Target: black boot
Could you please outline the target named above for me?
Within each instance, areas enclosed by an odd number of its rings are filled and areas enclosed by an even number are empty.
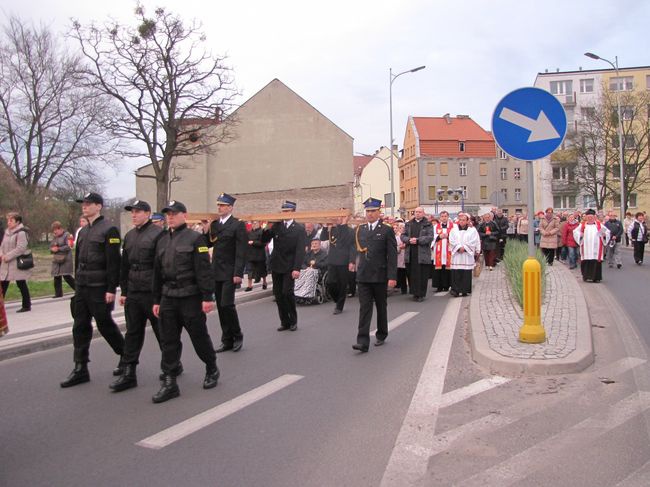
[[[109,388],[115,392],[120,392],[137,386],[136,368],[136,364],[127,364],[124,369],[124,374],[108,386]]]
[[[79,363],[75,363],[74,369],[64,381],[60,383],[60,387],[65,388],[70,387],[90,381],[90,378],[87,366],[87,363]]]
[[[180,361],[178,366],[173,372],[174,377],[177,377],[181,375],[184,371],[183,366],[181,362]],[[159,380],[162,381],[165,379],[166,374],[162,371],[159,375]]]
[[[113,376],[120,376],[124,375],[125,365],[122,361],[121,358],[116,368],[112,371]]]
[[[203,384],[203,389],[210,389],[216,387],[218,380],[220,376],[220,372],[215,363],[214,365],[206,367],[206,373],[205,378]]]
[[[161,403],[176,397],[180,396],[180,391],[176,382],[176,378],[171,375],[166,375],[164,380],[161,385],[161,388],[152,398],[153,403]]]

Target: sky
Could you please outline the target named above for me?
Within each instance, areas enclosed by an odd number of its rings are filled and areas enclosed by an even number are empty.
[[[608,68],[605,63],[584,57],[587,50],[612,60],[618,55],[620,67],[649,66],[647,21],[650,17],[650,2],[625,0],[548,0],[543,2],[528,0],[401,0],[331,0],[324,2],[285,0],[202,1],[198,0],[143,0],[141,5],[150,12],[160,5],[188,20],[200,19],[207,37],[206,46],[216,54],[227,56],[242,103],[277,77],[352,137],[355,152],[370,153],[390,144],[389,89],[389,68],[396,74],[425,64],[426,69],[401,76],[393,83],[393,119],[394,141],[401,148],[408,116],[469,115],[488,131],[493,110],[502,97],[514,89],[533,85],[537,72]],[[50,25],[56,31],[65,33],[74,17],[84,24],[112,19],[132,23],[135,2],[127,0],[104,2],[81,0],[0,0],[0,13]],[[125,198],[136,196],[133,169],[148,162],[127,160],[107,172],[106,197]]]

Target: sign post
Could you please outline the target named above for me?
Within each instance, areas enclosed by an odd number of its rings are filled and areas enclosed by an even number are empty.
[[[504,97],[497,105],[492,118],[492,128],[495,139],[500,148],[513,158],[527,161],[528,195],[528,258],[522,266],[523,278],[523,301],[524,323],[520,329],[519,340],[526,343],[543,343],[546,339],[545,331],[541,321],[541,267],[535,256],[534,233],[533,229],[534,201],[533,161],[548,156],[560,146],[565,135],[567,125],[566,114],[560,102],[552,94],[538,88],[527,87],[515,90]]]

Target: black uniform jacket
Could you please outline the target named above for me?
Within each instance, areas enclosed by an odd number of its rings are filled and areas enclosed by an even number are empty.
[[[264,230],[262,236],[262,241],[266,243],[273,239],[273,249],[271,254],[270,263],[271,271],[278,273],[289,273],[293,271],[300,271],[305,256],[306,236],[305,227],[301,224],[293,221],[290,226],[286,229],[284,222],[280,222],[274,223],[271,227]]]
[[[119,283],[120,271],[120,247],[121,241],[118,229],[100,215],[93,222],[80,230],[75,250],[75,270],[76,284],[80,286],[97,287],[106,287],[107,292],[114,293]]]
[[[154,225],[150,220],[138,228],[134,228],[128,231],[124,237],[121,264],[120,280],[121,296],[127,296],[129,291],[138,292],[151,292],[153,281],[153,270],[156,244],[163,232],[162,228]]]
[[[364,283],[379,283],[397,279],[397,250],[396,239],[392,226],[379,222],[374,230],[370,231],[367,223],[359,225],[355,231],[355,242],[359,254],[357,272],[357,281]]]
[[[203,235],[188,228],[184,223],[175,230],[165,231],[158,241],[156,248],[156,254],[154,264],[153,287],[153,294],[154,304],[159,304],[162,296],[179,298],[197,295],[201,295],[203,301],[213,301],[214,280],[210,262],[207,243]]]
[[[335,266],[346,266],[351,263],[355,263],[356,257],[356,251],[354,239],[354,230],[347,225],[337,225],[332,227],[331,233],[327,227],[323,228],[320,236],[321,241],[329,241],[328,259],[327,264]]]
[[[231,215],[225,223],[221,225],[220,220],[216,220],[211,223],[207,237],[209,246],[213,247],[212,262],[214,278],[217,281],[223,281],[232,280],[233,276],[243,277],[247,254],[247,243],[248,239],[245,224],[241,221]]]

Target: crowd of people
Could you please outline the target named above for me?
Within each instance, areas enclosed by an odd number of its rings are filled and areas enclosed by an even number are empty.
[[[472,293],[472,279],[482,265],[490,272],[503,258],[507,239],[526,240],[532,224],[535,245],[541,249],[549,266],[560,260],[573,269],[580,265],[584,281],[600,282],[603,261],[619,270],[622,266],[620,247],[632,245],[635,264],[641,265],[648,234],[644,212],[619,222],[615,211],[556,212],[551,208],[537,213],[531,222],[525,214],[507,215],[497,207],[479,216],[461,212],[452,218],[446,210],[431,217],[419,206],[410,219],[388,218],[381,214],[381,200],[370,198],[364,202],[365,219],[351,222],[349,216],[340,216],[334,221],[301,224],[293,219],[298,204],[287,200],[281,206],[281,216],[275,222],[241,221],[233,215],[236,198],[224,193],[217,198],[218,218],[189,225],[185,204],[173,200],[159,213],[152,213],[149,203],[138,200],[124,208],[130,213],[133,226],[122,239],[118,229],[102,217],[103,197],[91,192],[80,199],[82,214],[74,237],[58,222],[53,222],[50,248],[55,297],[61,297],[63,279],[75,291],[71,304],[73,320],[74,368],[60,387],[71,387],[91,380],[88,368],[92,321],[119,358],[110,387],[115,393],[137,386],[136,368],[144,341],[146,323],[150,322],[161,351],[161,388],[151,399],[157,404],[181,395],[176,378],[183,373],[181,333],[185,328],[197,355],[205,363],[204,389],[216,387],[220,374],[216,361],[219,353],[242,350],[244,338],[235,303],[235,292],[247,278],[244,292],[252,291],[254,282],[266,289],[269,272],[279,319],[278,331],[296,331],[299,323],[294,286],[305,272],[319,277],[334,305],[333,315],[342,315],[347,297],[359,295],[358,333],[352,349],[368,353],[373,307],[378,315],[374,346],[383,346],[388,336],[387,299],[389,292],[412,295],[414,302],[424,302],[429,288],[458,298]],[[10,281],[15,281],[22,294],[22,312],[31,310],[28,282],[31,270],[19,264],[29,249],[29,234],[19,214],[10,212],[0,246],[0,277],[3,298]],[[214,348],[205,317],[216,305],[221,331],[220,345]],[[126,332],[123,336],[112,317],[118,286],[121,292],[118,303],[125,307]],[[0,336],[8,331],[4,309],[0,300]]]

